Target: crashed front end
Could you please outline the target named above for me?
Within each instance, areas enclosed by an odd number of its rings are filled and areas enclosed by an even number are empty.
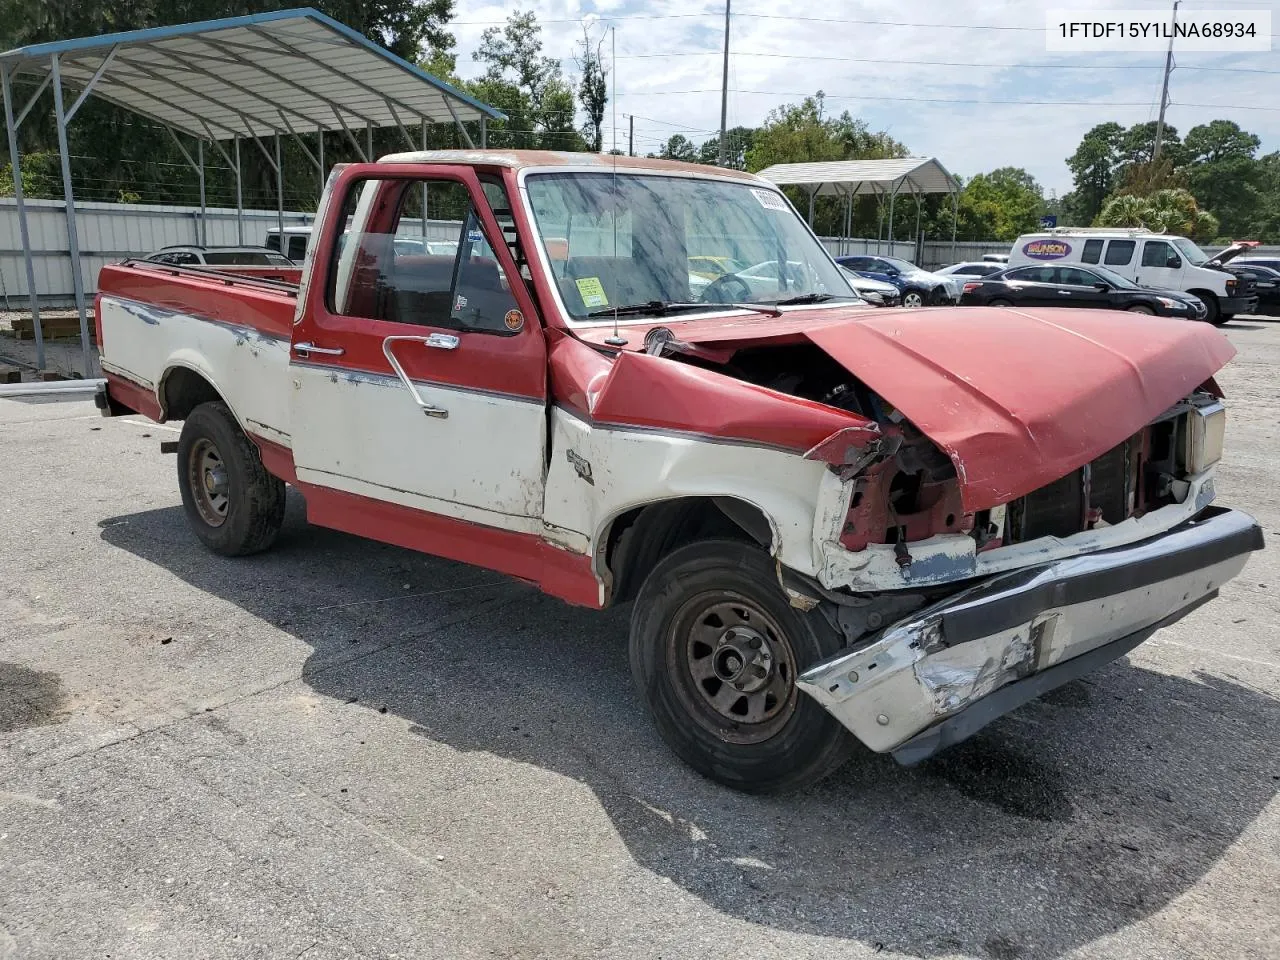
[[[815,536],[823,557],[817,578],[783,577],[793,602],[805,605],[817,600],[850,641],[846,651],[806,670],[798,684],[870,748],[911,764],[967,737],[1006,712],[1121,655],[1214,596],[1264,543],[1259,526],[1244,513],[1212,506],[1214,470],[1222,452],[1226,413],[1220,399],[1200,389],[1122,442],[1072,472],[1010,501],[967,512],[956,471],[902,417],[873,448],[843,448],[837,437],[809,453],[828,462],[831,473]]]

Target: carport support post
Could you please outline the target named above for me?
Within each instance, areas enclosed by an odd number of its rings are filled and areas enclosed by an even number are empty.
[[[369,162],[374,162],[375,159],[373,147],[373,127],[371,122],[366,122],[366,154]]]
[[[487,118],[483,114],[480,118],[480,145],[482,149],[487,148]]]
[[[83,365],[85,378],[91,376],[91,348],[89,338],[84,286],[80,257],[66,127],[66,123],[60,75],[59,54],[51,54],[51,83],[53,94],[64,198],[68,237],[68,248],[71,261],[74,296],[79,315]]]
[[[888,218],[888,236],[890,256],[894,255],[894,249],[892,245],[894,241],[893,228],[894,230],[894,203],[897,191],[896,183],[890,195]]]
[[[280,135],[276,132],[274,139],[275,166],[277,195],[277,218],[280,242],[282,251],[287,250],[287,244],[284,232],[283,205],[283,189]]]
[[[958,192],[953,189],[952,193],[953,201],[953,227],[951,241],[951,253],[950,258],[952,262],[955,262],[955,255],[956,239],[958,219]]]
[[[813,229],[814,217],[815,197],[820,185],[818,185],[811,190],[809,195],[808,216],[808,223],[811,229]]]
[[[13,111],[13,94],[8,67],[0,66],[0,82],[2,86],[6,129],[14,186],[14,194],[18,215],[20,240],[23,248],[25,271],[35,339],[37,369],[43,370],[45,366],[45,352],[31,252],[30,238],[24,198],[17,132]]]
[[[319,171],[319,185],[320,189],[319,196],[322,200],[326,179],[325,159],[324,150],[324,131],[322,127],[318,132],[318,150],[317,155]]]
[[[422,236],[425,241],[428,235],[428,183],[424,180],[422,184]],[[425,118],[422,118],[420,124],[421,147],[424,152],[427,150],[427,122]]]
[[[198,235],[200,245],[207,246],[207,229],[206,188],[204,162],[203,139],[197,139],[197,154],[200,208],[200,221]]]
[[[236,193],[237,233],[237,241],[240,246],[244,245],[244,233],[242,183],[240,148],[240,138],[236,135],[233,139],[235,167]]]

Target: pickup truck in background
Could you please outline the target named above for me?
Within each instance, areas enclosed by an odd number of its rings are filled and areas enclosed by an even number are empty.
[[[178,483],[191,529],[212,551],[235,556],[269,548],[283,523],[286,483],[302,493],[311,523],[508,573],[571,603],[598,608],[631,601],[630,665],[660,733],[678,755],[708,777],[751,792],[796,788],[831,772],[861,743],[909,764],[933,754],[1015,707],[1116,657],[1215,595],[1263,542],[1249,516],[1212,504],[1226,416],[1214,374],[1235,352],[1213,327],[1091,310],[1016,311],[982,307],[884,311],[865,306],[782,192],[747,173],[656,160],[545,152],[453,151],[397,155],[332,171],[299,285],[131,261],[102,269],[96,313],[106,384],[99,406],[184,423],[178,447]],[[457,247],[443,253],[396,242],[402,219],[457,222]],[[707,278],[706,261],[730,266]]]

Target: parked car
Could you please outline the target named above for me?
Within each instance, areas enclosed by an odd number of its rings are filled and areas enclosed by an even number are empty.
[[[1268,256],[1254,256],[1250,255],[1237,258],[1231,262],[1235,265],[1261,266],[1280,271],[1280,257]]]
[[[1273,260],[1277,267],[1266,266],[1262,261],[1233,261],[1228,269],[1239,276],[1251,278],[1259,300],[1256,312],[1265,315],[1280,315],[1280,260]]]
[[[173,245],[165,247],[143,258],[147,261],[177,266],[202,267],[237,273],[241,275],[292,282],[297,282],[301,276],[298,266],[277,252],[264,247],[234,246]]]
[[[104,411],[184,421],[177,445],[177,483],[191,533],[214,552],[232,557],[270,548],[285,519],[285,484],[301,492],[309,523],[489,568],[593,610],[630,601],[630,665],[659,732],[678,755],[709,778],[750,792],[798,787],[824,776],[850,756],[857,741],[912,764],[968,736],[998,716],[1131,650],[1155,631],[1213,598],[1263,543],[1260,528],[1245,514],[1212,504],[1227,415],[1213,378],[1235,349],[1209,326],[1135,316],[1120,324],[1098,311],[991,310],[963,309],[879,311],[833,294],[849,284],[777,186],[745,172],[638,158],[492,150],[420,152],[334,170],[302,284],[295,287],[156,264],[107,265],[100,273],[95,315],[105,384],[96,401]],[[401,265],[389,239],[424,186],[462,212],[456,261]],[[755,291],[738,273],[721,275],[690,301],[687,264],[674,257],[694,240],[706,254],[797,266],[785,287]],[[604,243],[599,223],[626,210],[626,244]],[[519,696],[517,677],[493,676],[494,697]],[[574,670],[544,646],[546,670]]]
[[[963,282],[978,277],[989,276],[1006,268],[1002,263],[989,261],[975,262],[970,261],[953,264],[934,271],[938,276],[953,277]]]
[[[892,284],[872,279],[857,273],[842,266],[841,270],[846,279],[861,299],[875,306],[884,307],[897,306],[901,304],[901,297],[897,287]]]
[[[1024,235],[1016,241],[1009,262],[1010,266],[1043,263],[1104,266],[1139,284],[1163,290],[1179,290],[1192,294],[1205,303],[1209,323],[1224,324],[1237,313],[1251,313],[1258,307],[1251,279],[1237,277],[1223,266],[1234,257],[1258,244],[1251,241],[1234,243],[1210,258],[1189,238],[1151,232],[1144,229],[1110,228],[1058,228],[1051,231]]]
[[[1198,320],[1206,319],[1207,311],[1202,301],[1191,295],[1176,290],[1159,290],[1143,287],[1106,268],[1056,265],[1015,267],[965,284],[961,301],[962,305],[1009,307],[1067,307],[1123,310],[1135,313]]]
[[[869,278],[892,284],[900,291],[904,307],[917,307],[958,301],[963,284],[956,279],[937,275],[923,270],[909,262],[898,258],[881,256],[856,255],[836,258],[837,263]]]

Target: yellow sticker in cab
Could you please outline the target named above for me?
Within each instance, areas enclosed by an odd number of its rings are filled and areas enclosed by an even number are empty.
[[[589,277],[576,280],[576,286],[582,298],[585,307],[592,308],[606,307],[610,305],[599,277]]]

